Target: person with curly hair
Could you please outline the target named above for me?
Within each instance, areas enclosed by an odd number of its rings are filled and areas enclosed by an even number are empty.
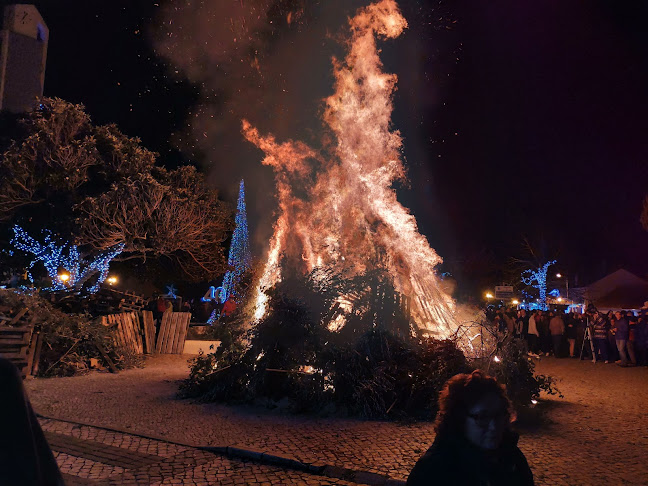
[[[517,446],[518,436],[510,427],[515,415],[504,388],[493,378],[477,369],[470,374],[457,374],[446,383],[439,395],[439,409],[435,423],[436,436],[433,444],[414,466],[407,481],[408,486],[438,485],[467,486],[530,486],[534,484],[533,475],[523,454]]]

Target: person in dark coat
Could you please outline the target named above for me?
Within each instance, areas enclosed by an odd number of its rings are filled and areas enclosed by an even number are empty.
[[[20,374],[17,368],[7,359],[0,357],[0,485],[23,486],[63,486],[64,483],[54,456],[49,446],[25,392]]]
[[[523,454],[517,446],[518,435],[510,428],[514,413],[503,387],[494,379],[477,370],[470,374],[460,374],[448,380],[439,396],[439,410],[435,423],[436,437],[431,447],[418,461],[411,472],[407,481],[407,486],[532,486],[534,482],[532,473]]]
[[[577,313],[574,312],[567,315],[565,325],[565,336],[567,339],[569,346],[569,354],[570,358],[576,358],[576,351],[577,331],[579,323],[579,318]]]
[[[648,310],[642,310],[636,325],[635,331],[637,362],[638,366],[648,366]]]

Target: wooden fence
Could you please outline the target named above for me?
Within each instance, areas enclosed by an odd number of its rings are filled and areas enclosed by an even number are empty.
[[[163,316],[159,332],[156,337],[156,329],[152,311],[141,311],[107,315],[102,317],[102,324],[114,328],[115,343],[134,354],[182,354],[189,324],[191,317],[191,313],[175,312],[167,312]]]
[[[156,352],[163,354],[181,354],[183,351],[190,320],[191,318],[191,313],[181,312],[166,312],[163,316],[159,334],[157,339]]]

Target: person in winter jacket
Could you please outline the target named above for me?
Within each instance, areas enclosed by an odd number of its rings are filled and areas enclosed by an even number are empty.
[[[615,313],[615,329],[616,327],[615,338],[620,359],[616,361],[620,366],[624,367],[628,366],[628,361],[626,349],[627,343],[629,336],[629,325],[625,316],[620,310]]]
[[[533,312],[529,318],[528,330],[528,334],[527,339],[530,353],[537,355],[538,351],[538,342],[540,334],[539,333],[536,322],[537,313]]]
[[[439,410],[435,423],[436,437],[431,447],[418,461],[411,472],[407,481],[407,486],[530,486],[534,485],[533,476],[525,457],[517,446],[518,437],[510,427],[514,413],[503,386],[499,385],[495,379],[477,370],[469,374],[456,375],[446,383],[439,396]]]
[[[608,351],[608,329],[609,325],[607,319],[597,311],[594,311],[592,318],[593,335],[596,353],[606,364],[610,362],[610,359]]]
[[[556,357],[560,357],[560,351],[564,333],[565,333],[565,325],[563,320],[560,314],[555,313],[551,311],[551,317],[549,325],[553,347],[554,355]]]

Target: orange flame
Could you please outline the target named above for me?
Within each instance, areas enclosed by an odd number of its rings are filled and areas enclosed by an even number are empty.
[[[396,38],[408,26],[394,0],[382,0],[358,11],[350,21],[350,37],[347,42],[348,52],[344,62],[334,59],[335,93],[325,100],[324,120],[338,141],[328,157],[301,142],[289,141],[278,143],[273,136],[263,136],[244,119],[242,129],[244,137],[265,152],[264,164],[272,166],[275,171],[279,205],[279,212],[262,278],[259,283],[256,316],[259,320],[265,313],[266,297],[262,290],[281,280],[280,256],[284,256],[306,273],[320,266],[335,265],[343,274],[350,277],[371,269],[375,261],[386,265],[397,291],[410,297],[412,317],[421,329],[446,338],[454,329],[453,300],[441,290],[434,269],[442,260],[418,231],[416,220],[398,201],[392,183],[406,176],[400,156],[402,140],[398,131],[390,130],[393,92],[396,88],[397,76],[383,72],[375,37]]]

